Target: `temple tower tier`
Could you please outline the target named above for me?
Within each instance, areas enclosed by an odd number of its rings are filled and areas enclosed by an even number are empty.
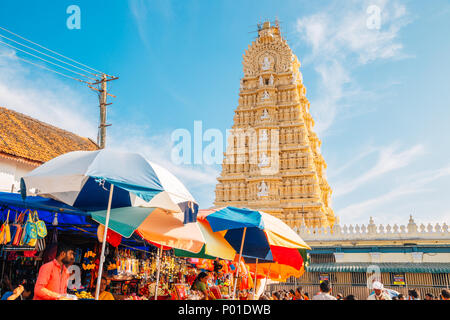
[[[266,22],[262,25],[258,25],[258,38],[249,46],[243,57],[243,66],[244,76],[241,80],[238,105],[235,111],[233,126],[227,142],[227,147],[222,166],[222,172],[215,190],[216,196],[214,204],[216,207],[229,206],[244,207],[264,211],[280,218],[292,227],[332,227],[335,222],[334,212],[331,208],[331,189],[325,177],[326,164],[320,152],[321,141],[313,131],[314,121],[309,111],[310,106],[300,71],[300,63],[281,34],[278,23]]]

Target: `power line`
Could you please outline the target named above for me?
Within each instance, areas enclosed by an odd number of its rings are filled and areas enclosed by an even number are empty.
[[[37,52],[41,54],[68,65],[83,71],[95,76],[97,76],[98,75],[89,71],[67,62],[54,57],[38,50],[31,47],[25,45],[19,42],[0,34],[0,37],[2,37],[15,43],[19,44],[19,45]]]
[[[67,57],[57,52],[47,48],[43,46],[25,38],[2,27],[0,25],[0,29],[5,31],[18,37],[37,46],[41,48],[51,52],[66,59],[76,63],[82,66],[97,72],[99,74],[97,75],[103,74],[107,74],[103,72],[90,67],[77,61]],[[108,75],[106,75],[110,77],[112,76]]]
[[[10,47],[25,53],[34,57],[41,60],[54,65],[61,68],[71,72],[75,73],[84,77],[95,81],[96,79],[85,75],[62,66],[38,56],[21,49],[18,48],[12,45],[7,43],[0,40],[0,43],[2,43]]]
[[[58,74],[66,77],[83,83],[90,84],[89,82],[79,79],[73,77],[57,71],[51,69],[38,64],[34,63],[30,61],[17,56],[16,57],[16,58],[33,65],[41,68]]]
[[[19,57],[16,54],[16,58],[38,67],[58,74],[63,76],[86,84],[91,89],[98,92],[98,96],[100,104],[100,122],[97,143],[100,143],[100,148],[104,148],[106,144],[106,127],[111,126],[110,124],[106,124],[106,107],[113,103],[107,103],[107,96],[117,97],[109,93],[108,94],[107,82],[119,79],[118,77],[112,76],[97,70],[60,54],[12,32],[0,26],[0,29],[5,31],[48,51],[89,69],[99,72],[99,74],[94,74],[91,72],[74,65],[61,60],[9,38],[2,35],[0,36],[15,43],[58,61],[70,66],[76,68],[93,75],[98,78],[92,78],[86,75],[60,65],[24,50],[18,48],[4,41],[0,41],[2,43],[16,50],[23,52],[40,60],[51,64],[68,71],[89,79],[94,80],[93,82],[88,82],[49,68]],[[97,88],[93,87],[97,84]]]

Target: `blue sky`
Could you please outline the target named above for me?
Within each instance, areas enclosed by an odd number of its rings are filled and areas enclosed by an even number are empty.
[[[448,35],[450,28],[450,4],[447,0],[419,1],[394,0],[346,1],[221,1],[217,0],[155,1],[134,0],[124,1],[49,1],[1,0],[0,5],[0,26],[95,68],[121,77],[112,84],[111,92],[117,96],[109,110],[108,146],[138,152],[168,168],[184,182],[203,208],[213,205],[216,178],[220,172],[220,165],[190,165],[178,166],[171,162],[171,132],[181,127],[193,132],[194,121],[201,120],[204,129],[215,128],[223,132],[231,126],[238,99],[239,80],[242,76],[242,55],[255,36],[256,24],[262,20],[280,18],[283,33],[302,64],[301,70],[317,132],[322,141],[322,152],[327,163],[328,180],[333,190],[333,209],[343,223],[367,223],[371,215],[377,223],[406,224],[411,213],[419,223],[450,222],[449,192],[450,188],[450,79],[450,43]],[[97,97],[83,85],[23,63],[16,56],[24,57],[0,44],[0,105],[22,112],[55,125],[95,139],[98,116]],[[68,6],[74,4],[81,8],[81,30],[69,30],[66,25]],[[367,29],[367,7],[375,5],[381,9],[381,29]]]

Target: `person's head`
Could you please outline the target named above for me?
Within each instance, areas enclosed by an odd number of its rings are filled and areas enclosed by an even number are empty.
[[[34,284],[30,281],[24,281],[23,285],[24,289],[23,294],[22,292],[22,297],[25,299],[32,299],[33,297],[34,288]]]
[[[209,278],[208,273],[204,272],[200,272],[197,277],[197,280],[204,283],[207,283],[208,279]]]
[[[61,244],[58,244],[56,255],[56,259],[62,262],[65,266],[69,266],[73,264],[75,260],[74,251],[75,251],[73,247],[69,245],[60,243]]]
[[[269,300],[269,299],[266,294],[262,294],[259,298],[259,300]]]
[[[309,296],[308,292],[305,292],[304,295],[309,298]]]
[[[405,298],[403,294],[401,293],[397,296],[398,298],[398,300],[405,300]]]
[[[291,297],[295,297],[295,292],[292,288],[289,292],[289,296]]]
[[[441,292],[441,298],[444,300],[450,300],[450,290],[446,289],[443,289]]]
[[[100,292],[104,292],[106,289],[108,284],[108,280],[106,279],[107,278],[102,276],[100,284]]]
[[[393,300],[399,300],[398,296],[394,296],[390,299]]]
[[[301,296],[303,293],[303,289],[300,285],[299,288],[298,286],[295,292],[296,296]]]
[[[434,295],[431,293],[426,293],[425,298],[425,300],[434,300]]]
[[[408,295],[409,295],[411,299],[419,299],[419,294],[417,290],[416,289],[412,289],[408,291]]]
[[[342,300],[343,298],[343,294],[342,293],[338,293],[336,296],[337,300]]]
[[[374,282],[373,282],[372,286],[374,290],[375,294],[375,295],[380,296],[384,288],[383,284],[381,282],[377,281],[376,281]]]
[[[355,296],[353,295],[349,295],[345,297],[344,300],[356,300]]]
[[[324,280],[321,284],[320,282],[320,291],[324,293],[330,293],[332,289],[331,290],[331,285],[329,281],[328,280]]]
[[[281,300],[281,294],[278,292],[274,292],[272,295],[273,300]]]

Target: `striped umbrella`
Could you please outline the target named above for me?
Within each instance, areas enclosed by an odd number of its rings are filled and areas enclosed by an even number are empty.
[[[161,208],[171,212],[184,212],[183,223],[195,222],[198,209],[198,205],[192,196],[182,183],[167,170],[156,164],[148,161],[139,154],[105,149],[94,151],[75,151],[56,157],[30,172],[21,179],[21,191],[23,199],[28,195],[38,195],[56,200],[85,211],[107,210],[111,185],[114,185],[115,189],[111,201],[111,208],[138,207]]]
[[[299,249],[311,249],[290,227],[280,220],[264,212],[247,209],[231,207],[225,207],[210,210],[200,211],[198,215],[199,220],[208,222],[213,232],[222,234],[225,239],[239,254],[239,264],[242,257],[260,259],[267,261],[273,261],[281,265],[286,265],[291,267],[296,270],[301,270],[303,263],[303,259]],[[208,246],[206,243],[206,253],[208,253]],[[235,286],[233,295],[235,295],[236,283]]]

